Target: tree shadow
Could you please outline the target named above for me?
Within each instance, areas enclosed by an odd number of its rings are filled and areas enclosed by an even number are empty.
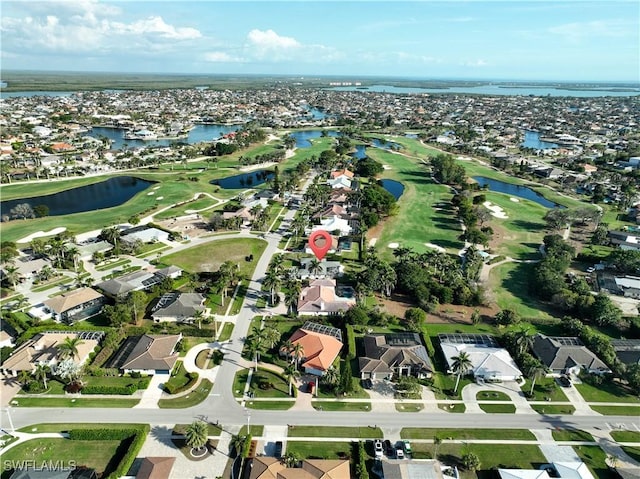
[[[154,439],[164,445],[173,446],[172,437],[174,434],[173,429],[165,426],[153,426],[151,429],[150,434]]]

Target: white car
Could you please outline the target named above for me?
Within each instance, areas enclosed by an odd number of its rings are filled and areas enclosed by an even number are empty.
[[[397,449],[396,447],[396,458],[399,459],[404,459],[404,452],[402,448],[398,447]]]
[[[375,457],[380,459],[383,455],[383,445],[382,441],[377,439],[378,440],[374,440],[374,445]]]

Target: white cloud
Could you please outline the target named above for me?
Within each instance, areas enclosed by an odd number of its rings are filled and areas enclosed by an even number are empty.
[[[474,59],[476,60],[467,61],[463,61],[461,64],[462,66],[473,67],[482,67],[489,66],[489,64],[486,60],[480,59]]]
[[[633,35],[638,36],[637,24],[623,19],[618,19],[614,20],[599,20],[587,22],[576,22],[563,24],[548,28],[549,33],[557,35],[572,43],[578,43],[583,39],[597,37],[621,37]]]
[[[291,37],[281,36],[271,29],[264,31],[252,29],[247,36],[250,43],[260,48],[271,49],[280,49],[297,48],[301,46],[298,41]]]
[[[4,13],[0,21],[3,42],[2,46],[3,52],[10,52],[14,54],[31,54],[38,52],[47,54],[84,55],[88,52],[98,56],[108,54],[125,53],[150,54],[177,51],[184,42],[194,41],[202,37],[201,32],[193,27],[170,25],[160,16],[151,16],[126,22],[121,21],[120,8],[88,0],[79,1],[43,2],[16,2],[12,4],[12,11]]]
[[[239,63],[244,61],[242,58],[233,56],[225,52],[216,51],[214,52],[209,52],[204,54],[205,61],[217,63]]]

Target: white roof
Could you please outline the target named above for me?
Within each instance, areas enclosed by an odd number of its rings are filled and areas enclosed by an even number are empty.
[[[550,479],[550,477],[546,470],[522,469],[498,469],[501,479]]]
[[[331,186],[333,187],[331,188],[339,188],[343,187],[350,188],[351,186],[351,180],[347,177],[344,175],[342,175],[334,179],[331,179],[327,180],[327,184]]]
[[[348,220],[346,220],[334,215],[330,218],[323,220],[321,220],[321,224],[313,227],[312,230],[313,231],[321,229],[331,232],[337,230],[347,233],[351,231],[351,227],[349,224]]]
[[[506,349],[474,344],[459,344],[442,342],[441,347],[450,368],[454,361],[452,358],[457,356],[463,351],[467,353],[471,362],[474,376],[482,376],[486,378],[502,378],[519,377],[523,374],[518,368]]]
[[[615,277],[615,281],[616,285],[620,288],[629,288],[640,289],[640,278],[634,277]]]
[[[581,462],[554,462],[553,464],[557,471],[559,475],[562,479],[595,479],[585,463],[580,461]]]

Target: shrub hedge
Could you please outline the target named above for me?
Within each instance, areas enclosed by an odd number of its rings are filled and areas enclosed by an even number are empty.
[[[139,389],[137,380],[135,383],[131,383],[125,386],[101,385],[88,385],[84,386],[82,390],[82,394],[90,395],[93,394],[130,395],[134,393]]]
[[[346,331],[348,343],[348,357],[352,359],[356,357],[356,347],[355,334],[354,330],[353,325],[348,324],[344,327],[346,327]]]

